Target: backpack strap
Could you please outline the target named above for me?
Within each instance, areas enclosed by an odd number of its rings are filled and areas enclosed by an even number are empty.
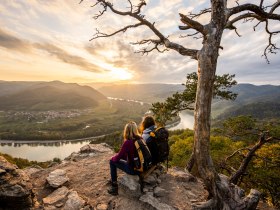
[[[140,166],[142,166],[138,169],[136,170],[142,172],[144,171],[143,164],[141,164],[143,161],[144,163],[144,157],[139,145],[138,141],[135,141],[134,143],[139,157],[140,163]]]

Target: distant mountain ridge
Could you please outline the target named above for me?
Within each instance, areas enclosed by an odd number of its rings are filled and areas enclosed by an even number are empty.
[[[184,86],[180,84],[163,84],[157,83],[159,84],[118,84],[109,86],[109,85],[104,86],[99,88],[98,90],[106,96],[109,97],[121,98],[126,99],[138,100],[140,101],[154,103],[152,102],[162,101],[169,96],[170,96],[178,91],[180,91],[179,92],[184,90]]]
[[[280,96],[280,86],[270,85],[261,85],[259,86],[251,84],[238,84],[230,89],[235,93],[239,93],[235,101],[218,100],[214,99],[212,103],[212,117],[215,118],[219,117],[225,118],[231,116],[235,116],[241,114],[245,114],[250,115],[261,118],[265,116],[270,117],[277,117],[278,110],[280,113]],[[147,102],[153,103],[159,101],[163,101],[169,96],[176,92],[180,92],[184,90],[184,86],[179,84],[175,85],[169,84],[117,84],[109,86],[107,85],[98,89],[101,92],[105,95],[118,98],[131,99]],[[258,113],[258,109],[260,113]]]
[[[77,109],[97,106],[99,100],[103,100],[107,97],[112,97],[116,98],[129,99],[152,103],[159,101],[163,101],[176,92],[180,92],[184,90],[184,86],[180,84],[112,84],[104,83],[104,87],[99,87],[98,90],[88,86],[81,85],[74,83],[64,83],[59,81],[45,82],[12,82],[0,81],[0,110],[6,110],[10,109],[19,110],[35,110],[70,109]],[[263,85],[259,86],[251,84],[239,84],[230,89],[234,92],[239,94],[235,101],[218,100],[214,99],[212,103],[212,118],[225,118],[241,114],[245,114],[260,118],[267,117],[276,117],[280,116],[280,90],[280,86],[270,85]]]
[[[279,116],[280,108],[280,86],[268,85],[264,85],[258,86],[250,84],[239,84],[231,88],[232,92],[239,93],[235,101],[215,100],[213,101],[212,110],[212,114],[214,118],[225,118],[240,115],[250,115],[254,117],[262,119],[266,117],[270,118]]]
[[[45,110],[77,109],[91,108],[98,105],[98,101],[107,99],[103,94],[88,86],[82,86],[75,83],[64,83],[59,81],[45,82],[12,82],[0,81],[0,110],[34,110],[38,111]]]

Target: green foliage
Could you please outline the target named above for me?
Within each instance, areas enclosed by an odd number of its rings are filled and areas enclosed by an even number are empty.
[[[239,116],[234,118],[230,118],[220,123],[219,128],[215,128],[210,138],[210,153],[216,169],[218,172],[230,176],[234,173],[233,169],[237,170],[248,151],[246,148],[250,148],[254,146],[259,139],[258,132],[263,131],[269,131],[268,135],[280,139],[280,124],[279,120],[267,122],[260,122],[250,116]],[[280,145],[278,141],[273,141],[264,145],[256,152],[256,154],[250,162],[245,174],[242,179],[240,186],[248,191],[252,188],[257,189],[262,192],[263,198],[276,207],[280,208],[280,178],[279,174],[280,162]],[[188,160],[192,152],[193,144],[193,131],[189,130],[177,130],[170,132],[170,161],[173,166],[185,167]],[[231,157],[230,157],[233,153],[242,148],[245,148]],[[226,162],[224,161],[228,158]]]
[[[231,154],[236,150],[245,146],[245,143],[241,141],[233,141],[229,138],[224,136],[211,136],[210,139],[210,151],[212,159],[215,165],[218,166],[227,156]],[[240,163],[239,161],[238,164]]]
[[[112,133],[96,139],[93,141],[89,143],[93,144],[104,143],[104,142],[111,146],[114,150],[116,152],[118,152],[119,151],[121,146],[123,142],[123,134],[121,132],[117,131],[117,132]]]
[[[187,79],[185,84],[182,84],[185,86],[185,90],[181,93],[178,92],[167,98],[165,102],[161,102],[153,103],[151,110],[154,114],[156,120],[160,125],[165,125],[167,121],[178,115],[180,111],[187,110],[194,110],[194,104],[196,96],[197,85],[198,79],[197,73],[194,72],[187,75]],[[229,90],[232,86],[238,83],[233,79],[235,75],[225,74],[221,76],[215,76],[215,79],[213,93],[213,98],[216,98],[230,100],[234,100],[237,96],[237,94],[230,91]]]
[[[184,167],[186,164],[192,152],[193,144],[193,131],[188,129],[184,130],[182,130],[170,131],[169,146],[170,144],[170,154],[169,158],[170,160],[170,164],[174,166]]]
[[[238,169],[245,156],[248,152],[248,148],[253,147],[258,141],[260,137],[256,134],[260,132],[269,131],[267,135],[272,138],[280,139],[280,123],[278,120],[267,122],[258,121],[250,116],[239,116],[234,118],[230,118],[224,121],[219,129],[221,135],[230,137],[231,141],[230,146],[226,144],[213,151],[212,138],[211,139],[211,153],[217,168],[219,172],[231,175],[233,168]],[[243,188],[248,190],[252,188],[256,188],[262,192],[264,198],[271,204],[277,207],[280,207],[280,197],[279,193],[280,189],[280,178],[279,174],[280,162],[280,145],[278,141],[273,141],[262,146],[257,152],[249,164],[245,174],[242,178],[242,182],[240,183]],[[241,153],[237,153],[227,161],[228,168],[226,171],[219,167],[219,165],[225,157],[231,155],[235,150],[245,148],[239,152]],[[226,155],[221,154],[221,150],[227,151]],[[216,162],[220,156],[221,157],[220,161]]]
[[[233,140],[243,140],[251,142],[255,140],[258,133],[258,128],[256,123],[256,119],[255,119],[250,116],[236,116],[238,117],[227,118],[229,119],[225,120],[221,123],[223,125],[218,128],[213,128],[212,131],[213,134],[216,134],[230,137]]]
[[[186,164],[191,155],[193,146],[193,137],[189,137],[185,139],[181,139],[178,137],[173,137],[175,138],[175,142],[171,145],[170,150],[170,164],[174,166],[185,167]]]
[[[280,108],[280,102],[275,99],[277,101],[265,101],[249,103],[243,105],[239,105],[237,104],[234,106],[226,110],[218,116],[218,119],[226,119],[229,117],[234,117],[240,115],[250,115],[260,120],[278,118],[280,117],[280,111],[279,106]]]
[[[244,183],[248,183],[249,187],[255,187],[261,190],[265,199],[270,203],[279,208],[280,208],[280,177],[279,173],[280,163],[280,143],[276,144],[268,144],[263,146],[257,153],[257,158],[254,159],[248,171],[250,177],[245,177]]]
[[[55,159],[54,157],[52,161],[57,163],[61,163],[62,162],[60,158],[55,157]]]

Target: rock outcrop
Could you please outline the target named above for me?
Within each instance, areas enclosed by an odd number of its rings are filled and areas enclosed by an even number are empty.
[[[140,182],[139,177],[128,175],[118,169],[119,196],[112,196],[106,192],[109,186],[108,181],[110,179],[109,160],[113,154],[112,148],[105,144],[90,144],[81,148],[80,152],[74,153],[57,165],[45,169],[37,168],[28,168],[24,172],[13,165],[8,163],[4,158],[0,157],[0,208],[13,209],[30,209],[34,210],[41,209],[49,210],[53,209],[70,210],[155,210],[189,210],[207,200],[208,193],[205,189],[201,180],[184,171],[177,168],[170,168],[167,172],[164,167],[159,165],[151,174]],[[253,198],[259,196],[253,190],[250,195]],[[245,193],[240,188],[236,188],[241,196]],[[246,203],[254,208],[254,204],[250,204],[251,198]],[[18,206],[19,208],[9,206],[11,203]],[[37,198],[37,204],[31,208]],[[27,173],[31,177],[28,179]],[[32,184],[28,181],[32,179]]]
[[[58,188],[62,186],[69,181],[69,179],[66,174],[65,170],[59,169],[57,169],[53,171],[48,175],[47,180],[47,181],[51,187],[56,188]]]
[[[28,175],[24,171],[20,170],[14,165],[10,163],[4,158],[0,155],[0,209],[28,209],[32,207],[36,201],[34,195],[32,188],[32,184],[29,179]]]

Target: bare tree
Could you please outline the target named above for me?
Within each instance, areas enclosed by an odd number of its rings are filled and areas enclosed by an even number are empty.
[[[124,10],[118,9],[108,0],[95,0],[92,6],[102,8],[94,17],[96,19],[101,18],[105,13],[110,12],[122,16],[128,16],[132,18],[136,21],[134,24],[123,26],[123,28],[117,29],[111,33],[102,32],[97,29],[96,33],[91,40],[106,37],[110,37],[134,28],[145,26],[155,35],[155,39],[150,38],[141,40],[133,44],[146,45],[143,49],[138,52],[145,54],[155,50],[162,52],[168,49],[174,50],[183,56],[187,56],[198,61],[198,67],[197,72],[198,76],[198,80],[195,104],[195,112],[194,116],[195,120],[194,131],[194,155],[198,170],[210,195],[208,202],[194,208],[199,209],[251,209],[256,207],[256,202],[252,202],[252,197],[257,196],[254,190],[247,198],[241,199],[236,199],[235,193],[230,184],[225,181],[215,170],[209,151],[210,131],[210,122],[211,104],[213,93],[213,89],[219,51],[222,47],[220,45],[223,33],[225,29],[235,30],[239,36],[235,23],[242,20],[247,21],[254,19],[260,21],[254,28],[260,25],[261,21],[265,23],[265,30],[269,36],[267,47],[264,50],[264,55],[267,60],[268,53],[275,53],[277,49],[276,45],[273,41],[273,36],[278,35],[280,31],[270,31],[269,27],[271,20],[280,21],[280,15],[276,13],[280,5],[280,0],[269,0],[273,4],[264,6],[264,0],[259,0],[259,4],[246,3],[241,5],[238,0],[236,0],[236,6],[229,8],[227,5],[227,0],[210,0],[210,7],[203,10],[196,14],[179,14],[183,26],[179,26],[180,30],[188,30],[192,29],[196,31],[188,36],[195,36],[199,35],[202,39],[202,49],[191,49],[177,43],[171,41],[169,37],[160,32],[156,27],[154,23],[146,19],[144,14],[141,13],[143,8],[147,3],[143,0],[139,0],[136,6],[132,0],[124,0],[128,8]],[[202,15],[208,15],[209,19],[208,23],[204,25],[194,19]]]

